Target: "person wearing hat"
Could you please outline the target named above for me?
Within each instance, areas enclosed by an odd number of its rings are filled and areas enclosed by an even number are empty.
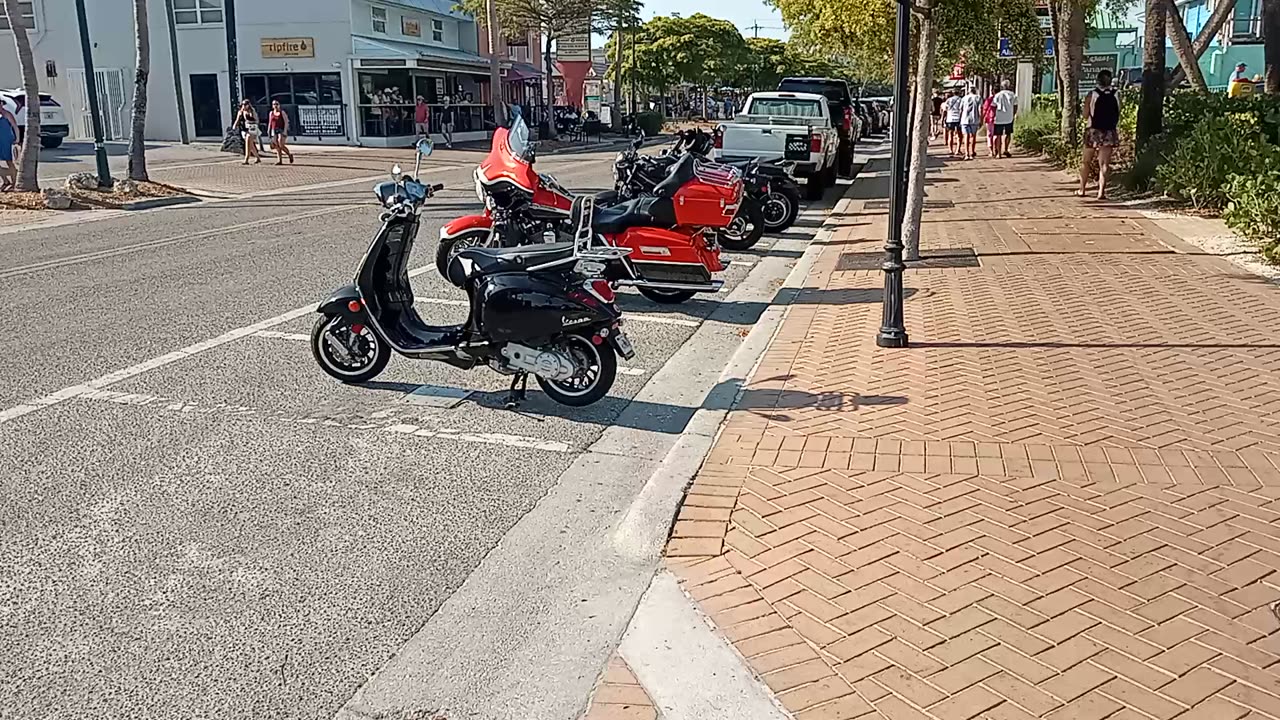
[[[1228,95],[1233,98],[1251,94],[1253,87],[1252,81],[1245,74],[1248,65],[1242,61],[1236,65],[1228,91]]]

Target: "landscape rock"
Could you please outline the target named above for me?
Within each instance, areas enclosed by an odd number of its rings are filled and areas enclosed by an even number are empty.
[[[43,194],[46,206],[50,209],[57,210],[65,210],[70,208],[72,204],[72,197],[65,192],[53,189],[44,189]]]
[[[90,190],[96,190],[99,184],[97,176],[91,173],[75,173],[68,176],[65,184],[67,189]]]
[[[114,187],[115,192],[126,195],[135,195],[139,193],[139,186],[135,181],[128,179],[115,180]]]

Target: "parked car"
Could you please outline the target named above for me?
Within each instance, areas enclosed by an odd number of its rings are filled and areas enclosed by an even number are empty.
[[[41,116],[40,137],[42,147],[50,149],[59,147],[68,135],[70,129],[63,108],[50,94],[40,93]],[[0,95],[14,114],[20,129],[25,129],[27,122],[27,106],[25,89],[0,91]]]
[[[835,184],[840,142],[838,132],[832,122],[825,97],[819,94],[787,92],[761,92],[750,95],[745,102],[742,111],[734,122],[720,124],[714,136],[713,158],[725,162],[750,159],[790,161],[794,163],[793,172],[796,177],[806,179],[808,196],[812,199],[820,198],[827,187]]]
[[[828,102],[829,116],[839,135],[839,143],[837,165],[838,174],[846,177],[851,176],[855,145],[860,136],[860,128],[854,126],[855,116],[852,97],[846,81],[837,78],[788,77],[779,82],[778,91],[802,93],[813,93],[823,95]]]

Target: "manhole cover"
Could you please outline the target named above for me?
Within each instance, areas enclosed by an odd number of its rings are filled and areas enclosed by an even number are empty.
[[[906,263],[908,268],[919,269],[980,268],[980,262],[972,248],[927,249],[920,260]],[[836,271],[875,270],[881,268],[885,255],[881,250],[877,252],[850,252],[842,253],[837,263]]]
[[[929,200],[925,199],[923,207],[926,209],[947,209],[954,208],[954,204],[952,201],[940,200]],[[872,200],[865,203],[865,209],[889,209],[889,200]]]

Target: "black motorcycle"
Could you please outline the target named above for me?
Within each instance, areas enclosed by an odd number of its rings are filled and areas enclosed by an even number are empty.
[[[378,184],[374,190],[384,209],[381,226],[360,263],[353,282],[338,289],[316,309],[320,315],[311,334],[311,349],[322,370],[345,384],[371,380],[383,370],[394,352],[412,359],[434,360],[467,370],[483,364],[512,377],[508,408],[523,400],[528,375],[533,374],[546,394],[561,405],[586,406],[606,396],[615,380],[618,354],[630,360],[635,354],[623,330],[610,283],[600,277],[607,263],[627,253],[624,249],[590,247],[593,205],[589,197],[575,203],[572,214],[577,230],[574,241],[509,248],[468,248],[457,253],[446,268],[449,281],[465,290],[471,303],[468,319],[461,325],[437,326],[427,325],[417,313],[407,270],[423,204],[444,187],[418,181],[422,157],[431,154],[430,140],[421,140],[414,177],[403,176],[396,166],[392,180]]]

